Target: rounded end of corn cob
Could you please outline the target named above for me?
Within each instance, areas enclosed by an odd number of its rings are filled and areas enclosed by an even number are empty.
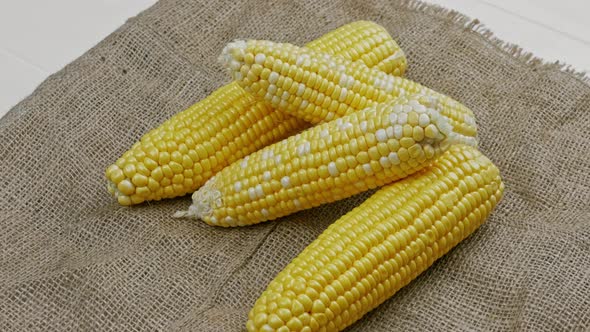
[[[127,206],[132,204],[131,200],[129,196],[124,194],[117,188],[117,184],[116,184],[112,181],[109,179],[107,179],[107,189],[110,194],[122,205]],[[109,177],[107,173],[107,178]]]
[[[242,76],[240,70],[243,60],[244,60],[245,50],[247,46],[247,42],[244,40],[235,40],[227,44],[223,49],[219,57],[218,56],[218,61],[230,72],[234,80],[241,80]]]
[[[424,91],[414,95],[413,98],[417,99],[419,103],[427,107],[431,113],[438,113],[443,122],[440,125],[441,132],[448,138],[443,143],[443,149],[446,150],[450,145],[461,144],[476,147],[478,146],[478,140],[474,133],[469,132],[465,133],[462,127],[458,127],[452,118],[445,114],[445,107],[447,107],[449,103],[458,103],[445,96],[426,92],[428,91]],[[472,128],[476,128],[475,118],[472,114],[464,114],[464,123]],[[446,98],[447,100],[441,102],[441,98]]]
[[[107,168],[105,175],[107,180],[107,189],[112,196],[116,198],[119,204],[125,206],[142,203],[146,198],[142,196],[137,192],[137,181],[134,183],[132,178],[126,175],[123,169],[120,168],[116,163]]]
[[[436,102],[436,104],[440,106],[440,112],[449,118],[449,121],[453,127],[453,130],[465,137],[471,137],[472,139],[467,140],[465,144],[473,146],[477,146],[477,125],[473,111],[450,97],[425,87],[418,93],[425,95],[425,102]]]
[[[210,224],[217,225],[216,219],[212,215],[214,208],[218,207],[223,205],[222,195],[220,191],[215,188],[215,176],[206,182],[203,186],[193,193],[192,198],[192,203],[186,211],[178,211],[172,216],[175,218],[182,218],[201,219]]]

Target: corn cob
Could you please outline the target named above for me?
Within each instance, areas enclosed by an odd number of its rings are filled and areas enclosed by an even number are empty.
[[[445,117],[436,108],[440,105],[427,96],[412,95],[374,106],[333,121],[321,124],[273,145],[268,146],[225,168],[193,194],[193,202],[188,211],[178,213],[174,216],[199,218],[210,224],[224,227],[248,225],[281,217],[291,213],[348,197],[407,176],[425,167],[435,158],[440,155],[452,144],[465,141],[461,135],[453,132]]]
[[[293,45],[254,40],[239,40],[227,45],[219,59],[229,70],[233,78],[246,90],[261,100],[265,100],[274,108],[280,110],[314,124],[340,117],[376,104],[390,100],[400,95],[418,93],[432,96],[440,99],[443,114],[449,118],[454,130],[466,136],[476,137],[477,129],[472,111],[450,98],[407,79],[392,76],[373,68],[369,68],[362,63],[334,57],[311,49],[297,47]]]
[[[305,128],[307,123],[282,112],[275,112],[264,102],[258,102],[236,84],[232,83],[222,87],[208,97],[168,120],[164,124],[148,133],[118,160],[106,170],[109,191],[115,196],[121,205],[137,204],[147,200],[158,200],[192,193],[214,174],[231,163],[269,144],[289,136]],[[406,64],[404,54],[383,27],[371,22],[361,21],[349,24],[333,31],[308,45],[334,55],[361,61],[369,67],[375,67],[393,74],[403,74]]]
[[[428,169],[403,180],[382,188],[358,207],[335,222],[283,270],[269,285],[250,311],[247,326],[248,331],[339,331],[350,325],[397,292],[481,225],[501,198],[504,187],[497,168],[476,149],[468,146],[458,145],[452,147]]]

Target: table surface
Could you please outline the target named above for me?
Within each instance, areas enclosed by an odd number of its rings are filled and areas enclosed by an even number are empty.
[[[0,2],[0,117],[4,115],[9,109],[32,92],[48,75],[57,71],[93,46],[125,22],[125,20],[154,4],[157,0],[54,0],[50,1],[36,0],[5,0]],[[559,60],[573,66],[579,71],[590,71],[590,24],[586,16],[590,11],[590,1],[582,0],[431,0],[430,2],[461,12],[473,18],[477,18],[501,39],[519,45],[526,51],[551,62]]]

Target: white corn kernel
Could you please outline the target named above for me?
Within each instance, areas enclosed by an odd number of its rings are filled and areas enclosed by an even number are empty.
[[[328,165],[328,170],[331,176],[336,176],[340,173],[339,172],[336,166],[335,162],[330,162]]]
[[[378,129],[375,134],[377,141],[382,142],[388,141],[387,140],[387,134],[385,130],[383,129]]]
[[[281,185],[285,188],[289,188],[290,186],[290,180],[289,176],[283,176],[285,177],[281,178]]]

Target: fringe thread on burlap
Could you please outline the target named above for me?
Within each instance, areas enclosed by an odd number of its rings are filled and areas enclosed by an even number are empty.
[[[572,76],[584,83],[590,85],[590,77],[587,72],[578,70],[571,65],[560,61],[549,62],[539,57],[535,56],[532,52],[526,51],[521,47],[515,44],[504,41],[495,36],[493,32],[477,19],[473,19],[455,10],[450,9],[433,4],[426,3],[418,0],[404,0],[400,7],[432,16],[442,17],[447,20],[451,21],[455,24],[460,25],[467,30],[471,31],[479,35],[492,45],[500,49],[515,59],[525,64],[536,71],[541,71],[552,70],[561,72]]]

